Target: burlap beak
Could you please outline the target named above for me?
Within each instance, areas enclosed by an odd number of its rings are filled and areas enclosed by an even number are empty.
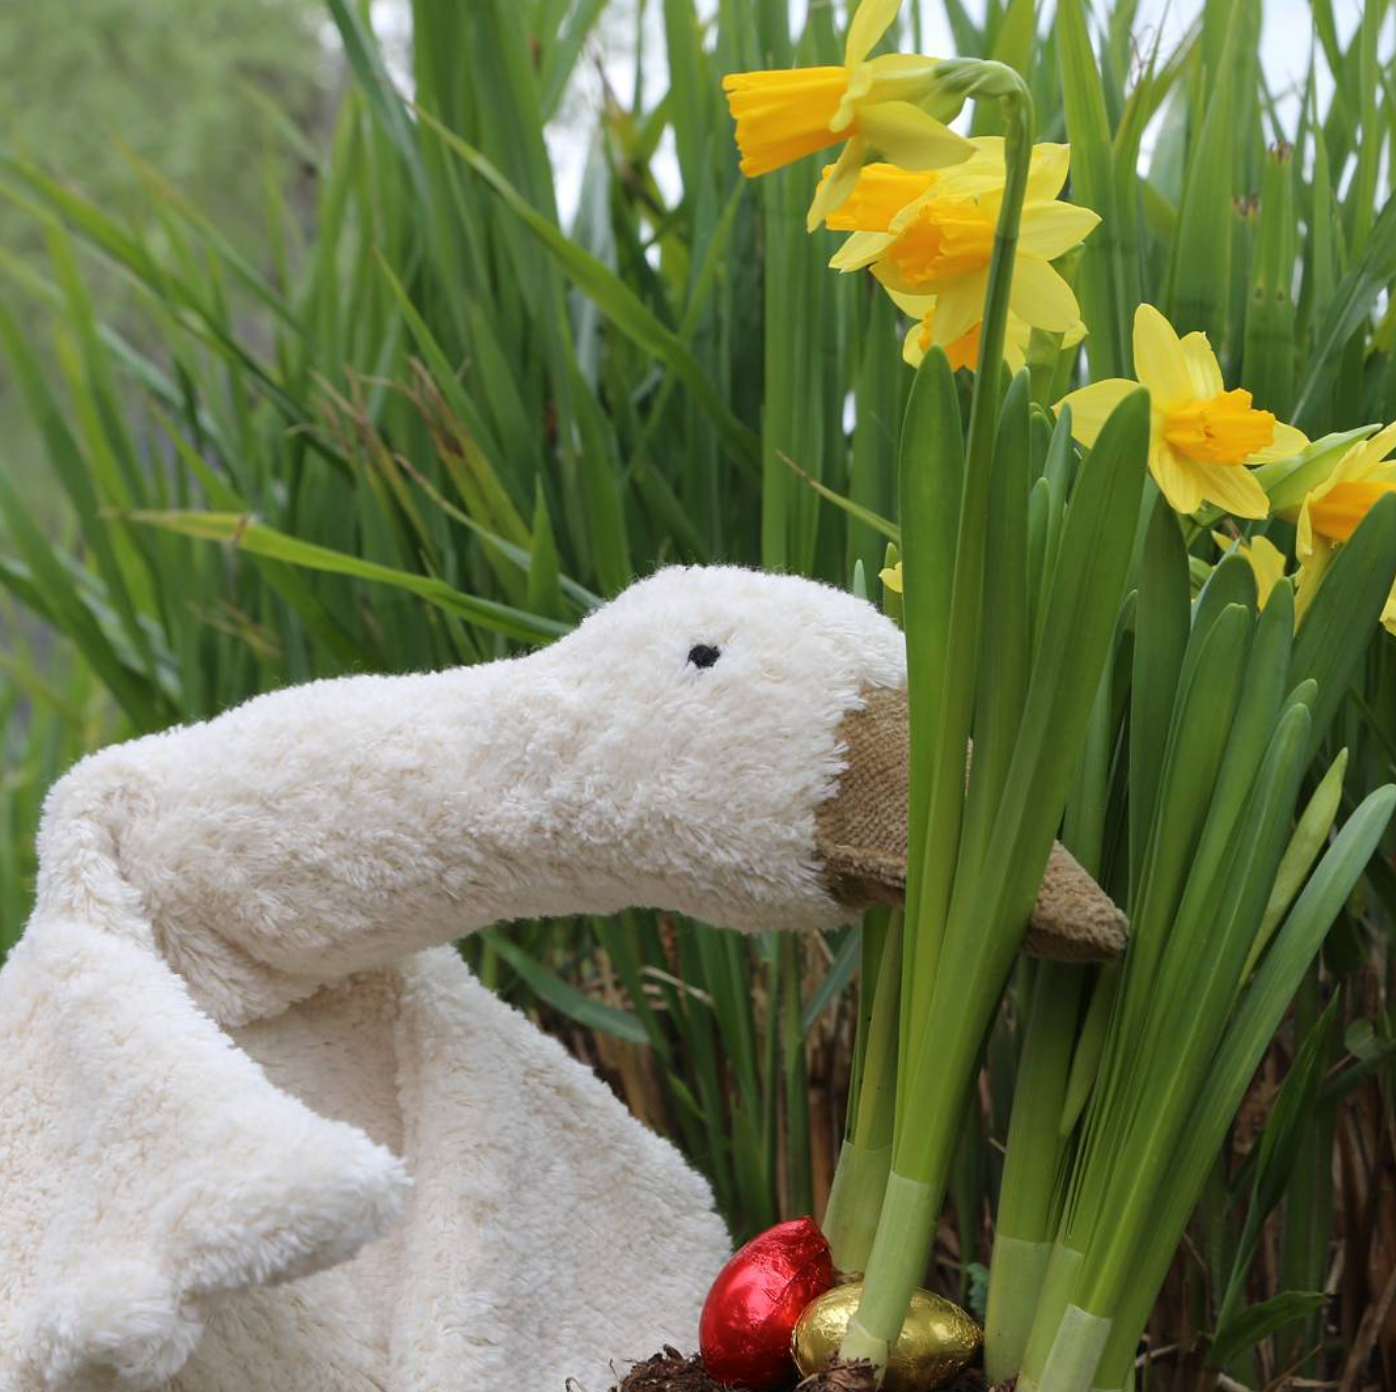
[[[836,791],[816,812],[816,848],[832,895],[855,911],[880,903],[900,903],[904,895],[906,878],[909,759],[909,728],[906,691],[882,688],[864,692],[864,706],[845,715],[839,734],[847,749],[847,766]],[[1054,843],[1024,941],[1024,950],[1042,957],[1081,961],[1114,959],[1124,951],[1127,923],[1122,912],[1062,845]]]

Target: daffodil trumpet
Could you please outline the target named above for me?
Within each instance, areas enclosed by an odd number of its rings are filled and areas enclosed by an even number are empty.
[[[862,166],[877,152],[895,164],[914,169],[935,169],[967,159],[973,147],[943,123],[956,113],[964,97],[948,94],[939,77],[945,64],[931,56],[894,53],[868,56],[896,18],[901,0],[861,0],[848,29],[843,65],[730,73],[723,81],[741,155],[740,171],[748,177],[759,177],[813,153],[843,143],[843,151],[819,185],[808,215],[808,229],[814,231],[852,190]]]

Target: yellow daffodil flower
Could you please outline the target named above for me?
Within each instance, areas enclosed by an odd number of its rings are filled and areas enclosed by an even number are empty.
[[[962,161],[972,153],[970,143],[949,129],[920,105],[938,96],[937,59],[920,55],[890,54],[867,57],[897,16],[900,0],[861,0],[848,29],[843,65],[728,74],[723,80],[741,154],[741,173],[752,178],[770,172],[809,154],[846,141],[844,152],[820,184],[808,217],[811,231],[850,193],[871,149],[876,149],[898,166],[932,169]]]
[[[1235,539],[1222,532],[1213,531],[1212,538],[1224,553],[1234,548],[1250,565],[1256,581],[1258,606],[1263,609],[1276,583],[1284,577],[1287,561],[1286,556],[1266,536],[1258,535],[1248,541]]]
[[[868,266],[889,291],[906,295],[935,297],[936,309],[932,339],[942,346],[953,345],[974,331],[982,316],[997,221],[1006,179],[1002,138],[973,140],[974,154],[959,166],[909,175],[869,165],[830,225],[854,229],[830,264],[845,273]],[[1010,314],[1027,326],[1068,335],[1081,321],[1076,299],[1068,284],[1049,263],[1080,242],[1100,221],[1095,212],[1056,200],[1070,167],[1068,146],[1044,144],[1032,150],[1010,295]]]
[[[914,321],[904,340],[903,359],[916,368],[936,342],[936,297],[908,295],[889,290],[889,296],[905,314]],[[1013,373],[1025,366],[1033,326],[1010,312],[1005,325],[1004,359]],[[975,371],[978,362],[982,324],[980,319],[954,341],[942,344],[952,369],[968,368]],[[1063,335],[1062,346],[1067,349],[1080,343],[1086,333],[1085,324],[1079,321]]]
[[[879,577],[884,587],[899,595],[903,594],[902,562],[898,561],[895,566],[882,568],[879,573]]]
[[[1296,550],[1300,565],[1297,577],[1296,613],[1302,618],[1337,550],[1349,540],[1372,506],[1383,496],[1396,491],[1396,461],[1385,457],[1396,445],[1396,424],[1391,424],[1370,439],[1349,449],[1326,480],[1307,494],[1300,509],[1297,531]],[[1380,622],[1391,632],[1396,634],[1396,586],[1392,589],[1382,613]]]
[[[1152,305],[1140,304],[1134,319],[1133,348],[1138,380],[1106,379],[1069,394],[1058,406],[1071,405],[1073,436],[1087,446],[1092,445],[1109,414],[1140,382],[1150,390],[1152,405],[1149,469],[1163,494],[1178,513],[1194,514],[1206,500],[1242,518],[1262,518],[1268,513],[1266,492],[1245,466],[1292,457],[1308,446],[1306,437],[1293,427],[1277,421],[1271,413],[1252,408],[1250,392],[1225,389],[1218,362],[1204,333],[1193,332],[1180,339],[1165,317]]]
[[[964,198],[1002,186],[1006,178],[1002,137],[981,137],[970,140],[971,152],[966,160],[943,169],[906,169],[887,163],[870,163],[863,167],[845,201],[826,219],[830,230],[887,234],[896,216],[906,208],[946,186],[941,180],[951,177],[951,195]],[[837,260],[871,251],[873,260],[890,243],[886,240],[850,240]],[[1048,152],[1065,151],[1067,146],[1035,146],[1035,169],[1040,176]],[[832,164],[824,170],[825,178],[832,176]]]

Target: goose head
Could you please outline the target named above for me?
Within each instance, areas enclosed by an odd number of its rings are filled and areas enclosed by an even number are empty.
[[[571,783],[575,824],[590,815],[599,855],[604,841],[621,850],[630,891],[647,904],[745,930],[827,927],[848,920],[855,908],[818,849],[821,808],[835,801],[850,758],[844,719],[865,707],[870,692],[898,693],[905,684],[905,643],[898,628],[870,604],[845,592],[802,578],[729,567],[667,568],[631,586],[542,655],[550,676],[595,716],[569,758],[558,765]]]
[[[572,825],[589,834],[598,862],[619,847],[623,863],[614,870],[626,902],[677,911],[722,926],[748,930],[824,928],[846,921],[869,905],[902,900],[906,869],[909,736],[904,635],[871,604],[848,593],[808,579],[731,567],[675,567],[634,584],[539,658],[587,715],[585,732],[556,766],[565,771]],[[1108,958],[1122,951],[1125,921],[1113,903],[1059,845],[1054,848],[1028,933],[1028,949],[1059,958]]]

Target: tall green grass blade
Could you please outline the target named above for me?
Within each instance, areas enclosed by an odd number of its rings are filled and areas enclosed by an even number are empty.
[[[570,242],[552,223],[530,206],[491,162],[429,113],[418,109],[419,118],[459,158],[471,168],[538,240],[572,281],[598,305],[617,329],[669,367],[710,415],[725,443],[739,461],[754,463],[758,447],[750,432],[734,417],[696,361],[673,332],[658,321],[624,282],[581,248]]]
[[[396,587],[413,593],[446,611],[458,614],[477,626],[524,643],[545,643],[571,630],[568,624],[528,613],[497,602],[466,595],[440,580],[399,570],[291,537],[245,516],[222,513],[187,511],[136,511],[130,520],[206,541],[224,542],[251,553],[306,568]]]

